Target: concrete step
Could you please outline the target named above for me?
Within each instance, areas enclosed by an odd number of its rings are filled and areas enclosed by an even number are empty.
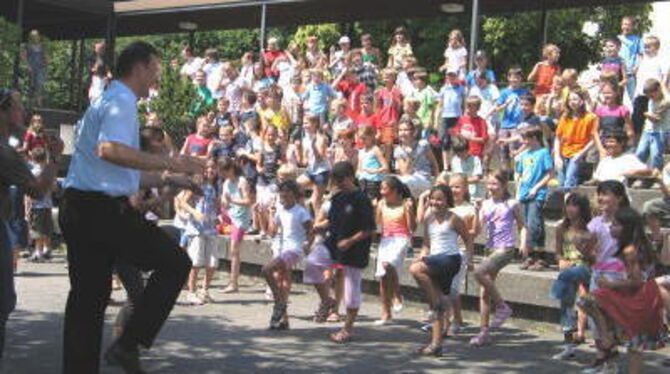
[[[557,309],[559,304],[548,296],[551,286],[558,273],[555,269],[538,272],[522,270],[517,262],[504,268],[499,275],[496,283],[504,299],[516,304],[521,304],[542,309]],[[262,266],[268,263],[272,257],[272,251],[268,240],[257,240],[253,237],[249,237],[241,244],[241,260],[243,264]],[[404,292],[415,293],[420,292],[415,281],[409,273],[408,269],[413,260],[412,258],[407,258],[400,275],[400,282]],[[369,265],[364,271],[363,276],[365,281],[377,284],[378,282],[374,275],[376,267],[376,248],[373,248]],[[479,288],[471,272],[469,272],[465,284],[463,295],[474,297],[479,297]],[[221,236],[220,241],[220,254],[222,258],[227,258],[229,241],[227,237]],[[301,273],[304,269],[304,263],[300,263],[295,270]],[[481,260],[481,256],[476,256],[475,264]]]

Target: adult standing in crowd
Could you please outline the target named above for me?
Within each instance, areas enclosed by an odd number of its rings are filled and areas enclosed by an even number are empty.
[[[33,105],[42,106],[43,104],[43,91],[47,76],[47,60],[46,51],[41,40],[41,37],[38,30],[32,30],[29,35],[29,41],[25,47],[25,59],[28,67],[30,84],[30,97],[32,100]]]
[[[23,158],[8,142],[10,135],[21,133],[24,117],[24,112],[21,102],[21,95],[17,92],[5,89],[0,92],[0,360],[2,357],[4,348],[5,328],[9,315],[14,309],[16,302],[13,274],[13,255],[9,237],[8,218],[11,208],[9,189],[14,184],[31,197],[39,198],[53,186],[58,166],[51,162],[45,167],[43,172],[38,178],[34,177]],[[60,153],[61,143],[51,141],[48,145],[51,156],[56,156]]]
[[[135,42],[124,49],[118,58],[117,77],[99,99],[93,102],[84,115],[77,129],[75,149],[65,183],[65,190],[59,220],[68,249],[69,276],[71,285],[65,313],[64,350],[63,373],[98,373],[104,313],[111,290],[112,269],[115,263],[121,261],[147,271],[154,270],[143,294],[121,335],[106,353],[107,361],[121,365],[127,373],[141,373],[138,346],[150,347],[172,308],[190,270],[191,263],[186,253],[162,230],[148,221],[130,205],[128,197],[137,193],[141,184],[152,185],[162,178],[147,172],[202,172],[202,165],[185,156],[171,157],[146,153],[139,150],[139,123],[137,113],[137,100],[148,95],[149,88],[158,78],[160,70],[159,54],[153,46],[144,42]]]

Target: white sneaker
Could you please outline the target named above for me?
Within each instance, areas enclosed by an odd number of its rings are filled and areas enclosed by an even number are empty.
[[[561,352],[553,356],[552,355],[552,359],[557,360],[565,360],[574,359],[575,357],[575,346],[572,344],[566,344]]]
[[[205,303],[204,302],[196,293],[190,292],[189,292],[186,297],[186,303],[190,305],[196,305],[194,306],[202,305]]]
[[[392,322],[390,321],[392,320],[388,320],[378,319],[380,320],[376,320],[372,323],[376,326],[381,326],[386,325]]]
[[[404,304],[401,302],[399,303],[394,303],[393,308],[393,312],[396,314],[400,314],[404,308]]]
[[[203,302],[204,303],[210,303],[214,302],[213,298],[210,295],[208,291],[209,290],[202,290],[199,296],[199,297]]]

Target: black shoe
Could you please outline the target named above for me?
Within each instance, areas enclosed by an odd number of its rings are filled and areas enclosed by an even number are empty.
[[[118,342],[112,344],[105,354],[105,359],[108,364],[114,366],[119,366],[124,370],[126,374],[145,374],[146,372],[142,370],[139,360],[139,349],[132,350],[128,350],[122,347]]]

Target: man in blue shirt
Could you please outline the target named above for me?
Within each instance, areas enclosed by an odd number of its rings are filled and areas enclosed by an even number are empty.
[[[627,80],[626,81],[626,90],[631,102],[634,100],[636,81],[635,77],[639,63],[639,59],[644,53],[642,42],[639,35],[634,35],[633,32],[636,25],[636,21],[633,17],[627,16],[622,18],[621,27],[622,32],[618,37],[621,42],[620,57],[624,60],[626,67]]]
[[[149,87],[159,78],[160,62],[156,48],[144,42],[135,42],[123,50],[118,58],[117,79],[88,109],[77,126],[74,153],[64,185],[65,191],[59,218],[60,224],[68,250],[69,273],[71,286],[65,313],[63,373],[98,373],[104,313],[109,296],[113,266],[119,262],[133,265],[143,270],[153,272],[139,302],[120,336],[105,354],[108,362],[118,364],[128,373],[140,373],[138,345],[149,348],[168,316],[190,271],[191,263],[186,253],[163,231],[130,206],[128,197],[139,191],[141,179],[144,185],[159,184],[156,174],[139,172],[202,172],[202,165],[186,156],[171,157],[139,151],[139,124],[137,114],[137,100],[148,95]]]

